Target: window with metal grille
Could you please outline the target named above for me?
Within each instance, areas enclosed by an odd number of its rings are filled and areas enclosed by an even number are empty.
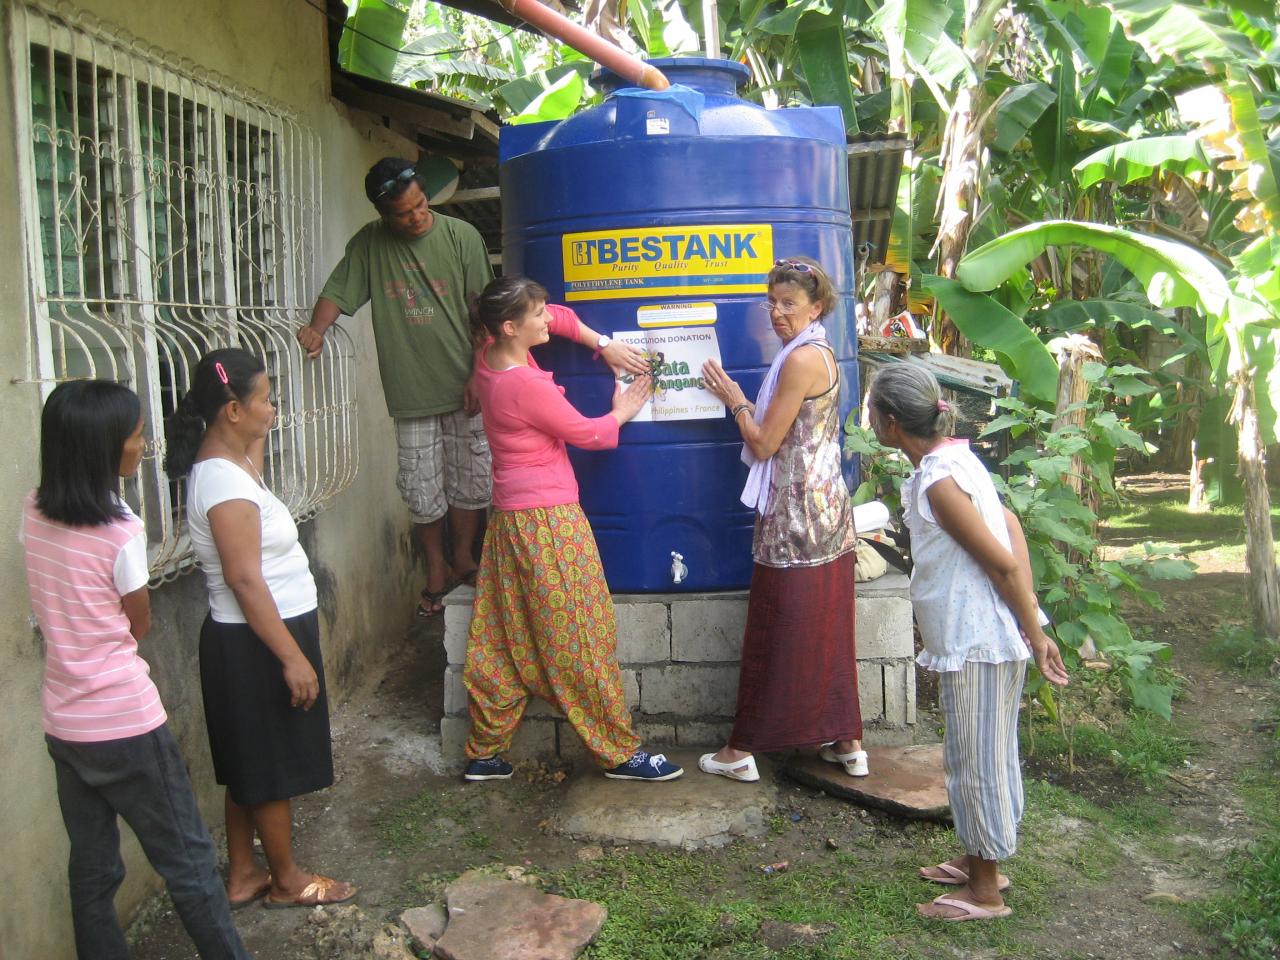
[[[87,15],[22,0],[12,5],[11,39],[18,121],[29,144],[21,174],[33,321],[28,377],[47,391],[62,380],[97,376],[126,383],[142,397],[147,441],[142,468],[125,495],[147,524],[153,580],[174,577],[194,562],[184,528],[184,483],[163,473],[164,421],[188,388],[195,363],[209,349],[236,344],[264,358],[279,413],[268,440],[265,479],[298,520],[308,518],[353,481],[358,463],[352,346],[339,326],[332,329],[320,360],[306,361],[293,337],[306,318],[316,288],[313,244],[321,229],[319,139],[286,109],[213,74],[205,74]]]

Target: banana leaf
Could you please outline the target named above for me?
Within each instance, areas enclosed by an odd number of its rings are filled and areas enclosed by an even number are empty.
[[[408,16],[408,11],[384,0],[359,0],[357,7],[347,21],[339,45],[339,62],[344,69],[372,78],[391,81],[395,69]]]
[[[519,78],[501,86],[495,91],[495,95],[513,114],[518,115],[526,109],[531,102],[570,73],[576,73],[585,81],[594,68],[594,62],[583,60],[563,63],[543,71]]]
[[[944,35],[955,11],[943,0],[887,0],[868,22],[867,26],[884,38],[890,66],[890,76],[895,79],[905,79],[912,70],[910,64],[924,64]]]
[[[1227,66],[1227,82],[1225,92],[1230,103],[1233,127],[1240,141],[1244,158],[1249,164],[1249,191],[1262,203],[1272,236],[1280,231],[1280,190],[1277,186],[1278,177],[1272,155],[1268,149],[1267,131],[1260,123],[1252,78],[1246,69],[1237,64]]]
[[[1229,62],[1235,59],[1251,60],[1257,57],[1257,52],[1247,38],[1234,28],[1229,14],[1198,3],[1170,2],[1166,0],[1106,0],[1105,4],[1124,25],[1128,36],[1142,47],[1153,61],[1165,57],[1180,62],[1207,60]]]
[[[842,110],[847,134],[859,133],[858,120],[845,45],[845,34],[842,16],[832,14],[825,16],[810,11],[801,18],[795,36],[801,64],[812,102],[839,106]]]
[[[1148,299],[1157,307],[1198,306],[1211,321],[1210,340],[1223,323],[1232,294],[1222,273],[1206,256],[1184,245],[1109,225],[1071,221],[1044,221],[1015,230],[968,253],[959,264],[956,275],[966,288],[973,291],[989,291],[1039,256],[1050,246],[1067,245],[1086,246],[1108,254],[1125,267],[1143,284]]]
[[[1136,303],[1102,299],[1064,300],[1056,302],[1034,318],[1036,322],[1055,330],[1070,332],[1090,327],[1108,327],[1119,324],[1134,328],[1151,328],[1162,334],[1175,337],[1200,351],[1207,349],[1202,341],[1180,325],[1157,311]]]
[[[1150,176],[1158,170],[1184,175],[1211,170],[1211,163],[1202,148],[1199,139],[1190,135],[1175,135],[1145,138],[1112,145],[1090,154],[1071,169],[1083,190],[1104,179],[1124,185]]]
[[[1058,367],[1051,353],[1026,325],[1023,320],[989,296],[968,290],[959,282],[936,276],[927,276],[922,279],[922,287],[934,296],[955,325],[967,339],[996,353],[1003,370],[1019,381],[1021,392],[1050,406],[1056,401]]]
[[[573,114],[581,100],[585,88],[585,84],[581,75],[574,71],[569,71],[536,97],[518,114],[505,120],[509,124],[520,124],[562,119]]]
[[[992,112],[994,120],[994,137],[991,141],[992,148],[1003,153],[1011,152],[1055,100],[1055,93],[1049,85],[1036,81],[1013,86],[1003,92],[996,101]]]

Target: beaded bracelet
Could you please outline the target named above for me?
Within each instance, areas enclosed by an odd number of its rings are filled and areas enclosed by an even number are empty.
[[[748,410],[750,405],[747,403],[740,403],[732,408],[731,415],[735,422],[738,415],[745,410]]]

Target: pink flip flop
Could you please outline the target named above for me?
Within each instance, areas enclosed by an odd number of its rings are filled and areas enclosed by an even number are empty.
[[[923,867],[918,870],[921,878],[931,882],[943,885],[963,886],[967,884],[969,879],[968,873],[946,862],[938,864],[931,868]],[[998,891],[1002,893],[1008,889],[1011,885],[1009,878],[1003,875],[998,875]],[[929,869],[939,870],[949,875],[945,878],[930,876],[924,872]]]
[[[943,895],[933,899],[932,904],[952,907],[963,911],[962,916],[950,917],[926,917],[926,919],[937,919],[949,922],[961,922],[977,920],[992,920],[1006,918],[1012,914],[1012,909],[1006,905],[994,910],[990,909],[962,900]],[[917,911],[921,910],[924,905],[917,905]]]

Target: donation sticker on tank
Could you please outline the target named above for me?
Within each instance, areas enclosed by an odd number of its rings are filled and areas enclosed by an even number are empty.
[[[767,276],[774,258],[771,224],[719,224],[683,226],[645,227],[563,234],[562,241],[565,301],[736,294],[765,294]]]
[[[654,377],[654,394],[652,400],[644,406],[633,420],[639,422],[660,422],[720,418],[725,415],[725,407],[715,395],[706,390],[701,372],[703,364],[709,359],[721,360],[716,330],[709,327],[689,327],[616,332],[614,339],[633,345],[646,354]],[[617,378],[624,387],[635,379],[631,373],[625,373]]]

